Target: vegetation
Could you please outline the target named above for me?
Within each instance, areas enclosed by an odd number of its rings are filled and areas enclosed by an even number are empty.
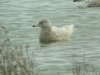
[[[78,56],[75,55],[71,57],[74,59],[72,59],[72,63],[71,74],[74,75],[100,75],[100,70],[99,66],[94,65],[94,64],[89,61],[86,60],[84,56],[81,60],[80,62],[76,57]]]
[[[29,47],[31,46],[27,45],[22,46],[24,45],[17,46],[13,45],[12,46],[9,36],[9,32],[6,27],[2,26],[0,26],[0,36],[1,34],[0,39],[0,75],[37,75],[40,73],[37,73],[36,67],[35,60],[30,57],[28,53],[29,53],[28,50],[29,52]]]

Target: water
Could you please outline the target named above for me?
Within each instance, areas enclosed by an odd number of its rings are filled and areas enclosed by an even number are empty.
[[[40,71],[41,75],[59,75],[57,74],[65,75],[69,73],[68,69],[72,68],[71,67],[73,58],[76,60],[80,61],[84,58],[89,64],[93,64],[94,65],[99,66],[100,58],[100,50],[100,32],[99,28],[100,20],[100,12],[99,7],[87,8],[78,8],[76,3],[74,3],[70,0],[27,0],[0,0],[0,25],[6,25],[10,32],[10,37],[13,45],[26,44],[32,45],[31,46],[30,54],[33,51],[36,57],[36,62]],[[67,24],[75,24],[75,28],[76,28],[74,33],[72,36],[70,41],[65,41],[48,44],[40,44],[38,40],[39,32],[39,28],[33,28],[32,26],[33,24],[37,24],[39,20],[43,19],[46,18],[50,19],[53,23],[54,25],[59,26],[63,26]]]

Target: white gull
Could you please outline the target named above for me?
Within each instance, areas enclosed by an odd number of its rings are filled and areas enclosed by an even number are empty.
[[[74,24],[72,25],[66,25],[61,27],[57,27],[52,25],[51,24],[48,20],[42,20],[37,24],[39,25],[33,25],[33,27],[40,27],[41,28],[39,40],[41,41],[39,42],[49,43],[50,42],[62,40],[68,40],[72,34],[74,29]]]

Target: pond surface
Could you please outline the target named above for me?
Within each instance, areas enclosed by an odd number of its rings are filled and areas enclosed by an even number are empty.
[[[92,64],[98,66],[99,66],[100,58],[100,7],[86,8],[80,8],[76,7],[79,5],[76,3],[74,3],[70,0],[0,0],[0,25],[5,26],[9,29],[11,41],[13,45],[26,44],[32,45],[31,46],[31,48],[29,52],[34,52],[34,53],[36,57],[36,62],[41,74],[42,75],[63,75],[70,74],[69,71],[73,62],[73,59],[78,61],[80,62],[84,60],[89,63],[87,64]],[[39,28],[33,28],[32,25],[36,24],[42,19],[46,18],[50,19],[54,26],[63,26],[67,24],[75,24],[75,31],[70,40],[69,41],[65,41],[57,42],[49,44],[41,44],[38,39],[39,37]]]

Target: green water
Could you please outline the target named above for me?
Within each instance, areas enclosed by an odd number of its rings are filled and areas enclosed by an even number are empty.
[[[73,3],[72,0],[0,0],[0,25],[3,26],[3,25],[7,27],[8,28],[10,32],[10,36],[12,44],[15,45],[23,44],[27,44],[31,45],[30,53],[33,51],[36,57],[36,62],[41,74],[42,75],[66,75],[66,73],[69,75],[68,72],[68,70],[72,64],[72,60],[73,58],[79,60],[77,61],[82,61],[83,57],[88,63],[90,63],[94,65],[99,66],[100,58],[100,7],[86,8],[79,8],[77,7],[77,3]],[[69,41],[65,41],[48,44],[40,44],[38,39],[39,35],[39,28],[33,28],[32,26],[33,24],[37,24],[39,20],[43,19],[46,18],[47,18],[51,20],[54,25],[59,26],[63,26],[67,24],[75,24],[75,28],[76,28],[74,33]],[[75,56],[75,57],[72,56],[76,55]]]

